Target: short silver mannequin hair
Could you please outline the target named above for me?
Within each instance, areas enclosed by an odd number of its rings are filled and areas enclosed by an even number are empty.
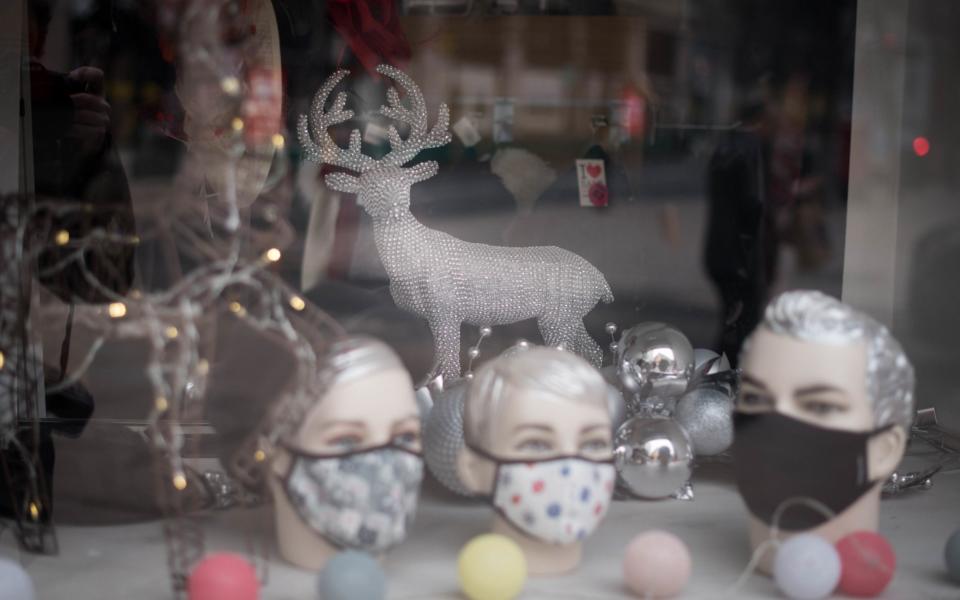
[[[487,449],[492,440],[494,422],[502,402],[507,401],[512,390],[528,390],[542,392],[563,401],[586,404],[608,411],[607,385],[600,372],[582,358],[568,351],[542,346],[522,350],[510,351],[495,358],[480,367],[469,386],[464,407],[463,423],[466,441],[483,449]]]
[[[766,309],[761,325],[776,333],[811,342],[834,345],[843,345],[863,341],[867,350],[866,382],[867,393],[873,409],[875,426],[880,427],[896,423],[909,432],[914,416],[914,394],[915,378],[914,369],[900,345],[886,327],[865,314],[821,292],[809,290],[784,292],[772,300]],[[749,348],[749,340],[744,345],[744,352]]]
[[[364,377],[374,372],[380,372],[390,369],[404,369],[404,365],[395,351],[384,342],[372,337],[360,335],[354,335],[340,339],[332,344],[320,373],[319,381],[328,389],[339,383]]]
[[[362,335],[352,335],[335,340],[318,359],[318,368],[313,378],[311,388],[314,392],[301,399],[291,396],[281,400],[275,405],[273,413],[264,421],[263,428],[266,436],[273,441],[294,435],[304,423],[306,417],[316,406],[322,402],[331,388],[345,382],[362,378],[376,372],[382,372],[389,369],[405,369],[401,359],[391,347],[378,339]],[[283,421],[275,420],[276,413],[281,410],[288,413]]]

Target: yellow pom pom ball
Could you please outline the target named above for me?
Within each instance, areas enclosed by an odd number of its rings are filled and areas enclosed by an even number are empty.
[[[484,534],[474,538],[464,546],[460,553],[458,561],[460,584],[465,595],[471,600],[511,600],[519,595],[526,579],[527,571],[526,560],[521,549],[515,542],[504,536],[496,534]]]

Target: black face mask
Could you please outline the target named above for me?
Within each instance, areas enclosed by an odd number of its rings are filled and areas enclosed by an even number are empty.
[[[867,441],[889,427],[867,432],[853,432],[820,427],[774,412],[754,414],[735,412],[733,453],[735,458],[737,483],[739,491],[749,510],[757,518],[772,527],[774,513],[781,504],[792,498],[809,498],[821,502],[835,514],[840,514],[877,483],[869,480],[867,462]],[[779,529],[790,531],[810,529],[827,521],[829,517],[806,505],[796,504],[782,511],[779,523]]]

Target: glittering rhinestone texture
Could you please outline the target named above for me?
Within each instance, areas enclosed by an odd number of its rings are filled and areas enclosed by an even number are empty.
[[[426,423],[423,434],[424,459],[429,470],[440,483],[453,492],[467,496],[472,495],[460,480],[457,470],[458,456],[464,445],[463,420],[462,411],[468,385],[468,381],[464,379],[447,388],[436,400]]]
[[[460,330],[462,322],[479,327],[503,325],[535,317],[546,345],[563,345],[599,366],[603,353],[584,327],[583,318],[599,301],[611,302],[614,297],[603,275],[582,257],[557,247],[502,247],[466,242],[420,224],[409,211],[411,186],[436,174],[439,165],[431,161],[404,167],[422,149],[442,146],[449,142],[449,114],[445,105],[440,106],[437,125],[428,131],[426,106],[420,90],[408,76],[393,67],[381,65],[377,71],[397,81],[406,92],[411,108],[403,106],[395,89],[391,88],[381,114],[410,126],[405,140],[392,125],[388,132],[391,149],[384,157],[376,160],[361,153],[360,132],[353,130],[347,150],[335,145],[326,129],[353,116],[345,107],[346,95],[340,93],[328,112],[324,106],[328,95],[347,72],[336,72],[318,91],[308,116],[301,115],[297,129],[308,159],[345,168],[358,174],[333,173],[324,180],[332,189],[357,194],[357,202],[371,216],[377,250],[390,279],[390,291],[397,305],[426,319],[434,337],[436,373],[452,380],[460,376]]]

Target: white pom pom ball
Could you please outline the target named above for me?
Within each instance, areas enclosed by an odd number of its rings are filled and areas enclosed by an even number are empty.
[[[835,590],[841,575],[841,564],[839,555],[833,545],[822,538],[812,534],[799,534],[785,541],[779,548],[775,557],[773,569],[774,580],[784,595],[793,600],[813,600],[827,597]]]

